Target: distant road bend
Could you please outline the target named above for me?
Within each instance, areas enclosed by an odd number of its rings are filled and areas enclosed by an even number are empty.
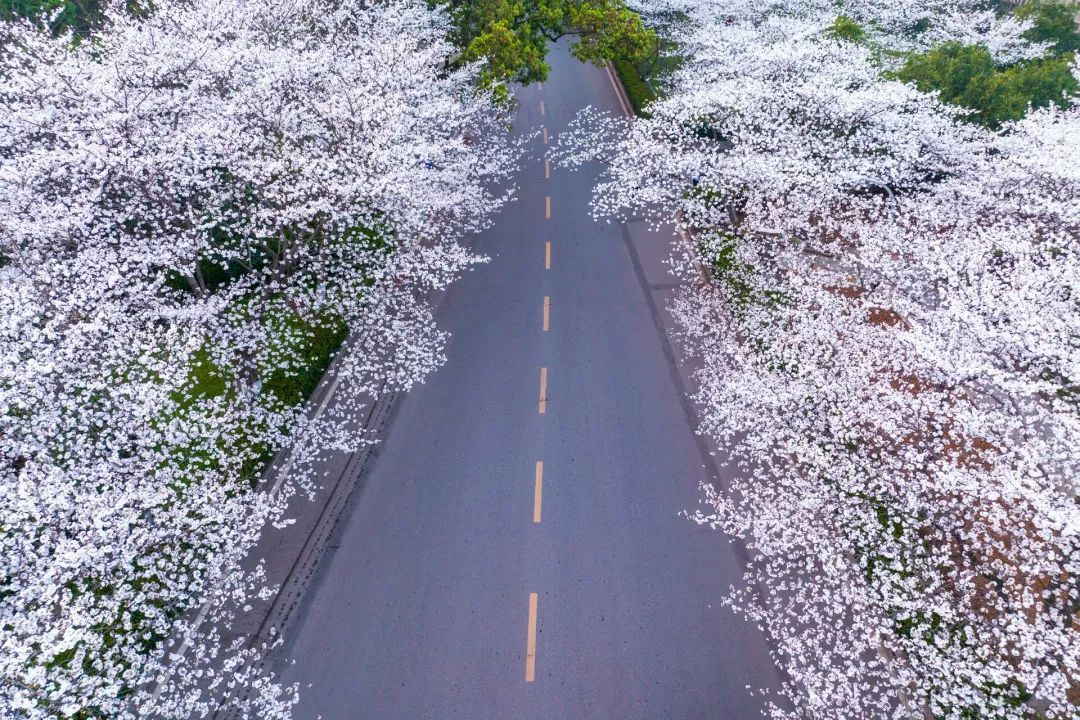
[[[540,148],[520,174],[520,196],[476,242],[477,250],[493,258],[452,287],[440,313],[441,326],[452,332],[446,365],[399,401],[382,443],[350,505],[314,585],[273,661],[276,674],[301,686],[297,717],[333,720],[530,720],[759,718],[763,699],[746,688],[777,685],[777,675],[761,633],[719,603],[730,585],[741,583],[741,561],[723,534],[698,527],[678,514],[697,505],[700,482],[708,478],[655,309],[662,304],[664,238],[637,227],[594,223],[587,207],[599,166],[571,173],[545,165]],[[620,113],[619,98],[605,70],[575,62],[563,42],[553,49],[551,80],[519,90],[519,128],[545,128],[551,138],[585,105]]]

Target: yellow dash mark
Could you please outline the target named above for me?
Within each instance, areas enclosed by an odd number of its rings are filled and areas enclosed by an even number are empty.
[[[534,591],[529,597],[529,605],[527,639],[527,647],[525,677],[526,682],[533,682],[535,678],[536,652],[536,631],[537,617],[538,595]]]
[[[543,484],[543,461],[537,461],[535,471],[534,505],[533,512],[533,523],[541,523],[542,482]]]
[[[543,141],[545,145],[548,144],[548,131],[546,127],[543,130]]]
[[[550,178],[550,160],[546,159],[545,160],[545,165],[544,163],[545,173],[545,177],[546,179]]]
[[[544,101],[540,101],[540,113],[542,116],[546,114],[545,111],[545,105]]]
[[[543,331],[545,332],[549,331],[550,300],[549,296],[545,296],[544,300],[543,309]]]
[[[550,220],[551,216],[551,197],[546,195],[545,208],[545,218]]]
[[[547,368],[541,368],[540,377],[539,409],[540,414],[546,414],[546,404],[547,400],[546,396],[547,378]]]
[[[545,269],[550,271],[551,265],[551,242],[547,240],[545,247]]]

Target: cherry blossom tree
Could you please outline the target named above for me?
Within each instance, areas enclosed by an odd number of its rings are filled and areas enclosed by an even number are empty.
[[[949,39],[985,44],[1004,62],[1039,56],[1046,48],[1024,44],[1025,23],[961,2],[822,3],[806,0],[766,4],[734,0],[651,3],[643,10],[684,15],[676,37],[685,63],[668,81],[669,95],[632,124],[587,112],[561,141],[560,157],[571,164],[600,153],[612,165],[594,200],[598,216],[623,217],[633,211],[687,232],[673,259],[690,284],[672,305],[688,347],[701,358],[697,394],[705,430],[730,452],[736,475],[731,487],[704,487],[709,509],[697,519],[744,538],[753,553],[744,590],[733,591],[732,603],[768,631],[789,678],[774,717],[1075,718],[1080,696],[1080,537],[1076,476],[1080,463],[1077,399],[1080,262],[1080,106],[1039,110],[994,132],[963,121],[966,112],[889,77],[903,55]],[[858,25],[859,39],[843,34],[840,18]]]
[[[260,648],[221,648],[213,628],[262,587],[261,575],[237,570],[266,523],[279,521],[290,492],[315,487],[310,460],[328,448],[346,449],[370,441],[352,427],[368,399],[390,389],[408,389],[440,363],[443,339],[426,298],[480,259],[460,243],[508,198],[491,193],[517,161],[501,111],[476,87],[477,67],[448,71],[447,19],[417,0],[276,3],[271,0],[162,0],[138,18],[118,11],[91,38],[53,37],[26,23],[6,23],[0,30],[0,448],[0,711],[3,717],[194,717],[221,703],[239,703],[252,717],[287,717],[294,692],[254,673],[250,661]],[[304,399],[343,341],[334,418],[311,419],[304,413]],[[258,490],[266,461],[289,441],[294,443],[292,471],[281,493]]]

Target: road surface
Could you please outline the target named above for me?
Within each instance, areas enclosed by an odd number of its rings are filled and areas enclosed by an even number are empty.
[[[721,533],[696,526],[679,513],[697,507],[699,482],[711,477],[692,429],[650,288],[661,281],[664,237],[592,221],[587,208],[598,166],[576,172],[544,167],[540,136],[535,155],[518,177],[519,197],[476,242],[476,250],[493,258],[452,287],[440,311],[440,325],[452,333],[446,365],[400,401],[385,430],[385,439],[352,500],[330,551],[273,664],[285,682],[301,684],[297,717],[335,720],[677,718],[759,718],[763,698],[747,689],[778,684],[762,634],[720,603],[730,585],[741,583],[739,554]],[[519,90],[521,130],[547,128],[550,139],[585,105],[619,113],[619,99],[605,69],[579,64],[560,43],[553,51],[550,81]]]

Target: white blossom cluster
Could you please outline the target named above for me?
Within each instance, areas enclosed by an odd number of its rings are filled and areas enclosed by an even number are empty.
[[[518,160],[500,109],[475,88],[475,69],[447,70],[446,19],[418,0],[316,2],[312,0],[157,0],[135,16],[117,11],[92,37],[53,37],[25,23],[3,23],[0,41],[0,718],[198,717],[217,703],[243,702],[253,718],[287,717],[294,692],[250,671],[253,648],[221,648],[212,628],[261,588],[260,575],[236,569],[266,523],[277,521],[291,489],[314,487],[310,459],[328,448],[347,449],[368,441],[356,427],[370,395],[411,386],[441,362],[443,339],[426,298],[480,259],[459,243],[508,198],[493,193]],[[309,419],[302,409],[316,355],[324,360],[347,334],[333,418]],[[291,438],[297,441],[290,479],[279,494],[253,490],[268,459]],[[187,628],[200,606],[212,609],[204,626]]]
[[[683,20],[676,35],[685,62],[669,80],[668,97],[649,106],[651,118],[626,123],[587,113],[564,141],[570,163],[602,152],[612,166],[595,194],[596,213],[610,217],[642,212],[657,222],[675,220],[689,237],[675,263],[692,278],[709,273],[680,296],[672,309],[703,366],[697,377],[704,430],[731,450],[738,472],[732,488],[705,487],[709,509],[697,519],[745,538],[754,556],[742,590],[731,601],[770,633],[789,680],[772,714],[786,718],[1076,718],[1080,709],[1080,521],[1076,479],[1080,464],[1080,106],[1036,111],[996,133],[960,120],[961,110],[887,76],[888,48],[925,48],[950,37],[985,44],[1002,57],[1037,57],[1044,49],[1022,46],[1023,25],[964,1],[818,2],[814,0],[670,0],[651,8]],[[832,31],[841,13],[859,23],[875,42],[851,43]]]

